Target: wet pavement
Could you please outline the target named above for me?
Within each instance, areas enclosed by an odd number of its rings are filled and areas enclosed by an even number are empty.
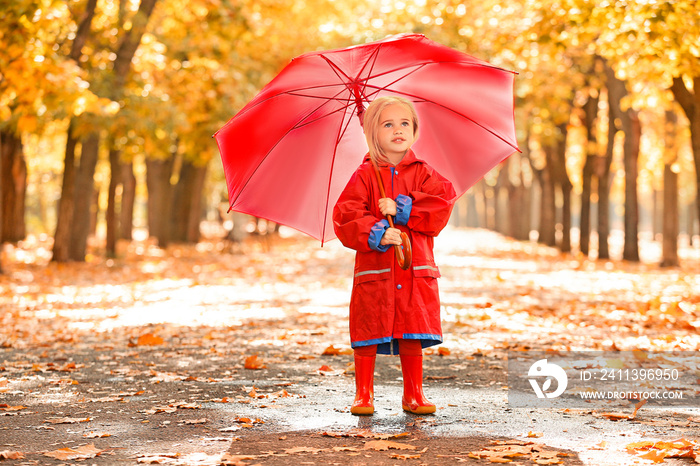
[[[559,317],[558,309],[597,305],[598,296],[586,291],[609,283],[585,269],[576,275],[548,250],[544,254],[553,260],[545,261],[523,243],[498,241],[501,249],[485,250],[490,233],[447,231],[449,245],[436,246],[444,277],[441,282],[445,338],[442,350],[425,351],[425,393],[439,407],[435,415],[417,416],[403,412],[400,405],[402,384],[398,357],[379,356],[375,374],[376,415],[359,418],[348,413],[355,389],[346,328],[352,254],[336,244],[323,247],[293,243],[285,250],[228,257],[193,255],[184,259],[203,272],[195,278],[164,278],[162,268],[153,282],[115,283],[128,269],[110,272],[118,275],[90,277],[80,287],[63,283],[59,272],[53,271],[51,290],[22,295],[22,310],[10,309],[13,336],[0,350],[0,464],[167,464],[190,465],[233,464],[491,464],[491,458],[509,459],[515,464],[562,464],[602,466],[654,464],[626,448],[634,442],[649,440],[699,439],[700,409],[643,407],[631,418],[635,405],[623,402],[580,408],[519,409],[508,404],[507,355],[511,349],[570,347],[590,348],[607,341],[607,327],[584,315],[584,326]],[[17,289],[32,290],[23,276],[38,273],[34,268],[17,272]],[[638,337],[636,330],[624,335],[618,329],[619,345]],[[665,458],[664,465],[688,465],[690,460]],[[275,268],[261,268],[271,256],[279,261]],[[624,413],[622,417],[604,416],[610,412]],[[609,289],[628,285],[610,282]]]

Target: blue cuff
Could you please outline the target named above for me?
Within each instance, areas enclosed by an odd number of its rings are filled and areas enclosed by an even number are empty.
[[[412,208],[412,198],[405,195],[399,194],[396,199],[397,213],[395,219],[395,223],[401,225],[407,225],[410,215]]]
[[[389,228],[389,224],[387,220],[383,219],[375,224],[371,229],[368,241],[368,243],[371,249],[381,252],[386,252],[390,247],[390,245],[379,245],[384,235],[384,232]]]

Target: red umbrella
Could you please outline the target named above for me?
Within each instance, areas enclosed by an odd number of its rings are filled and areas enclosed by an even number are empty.
[[[415,153],[452,182],[459,196],[495,166],[517,150],[513,112],[513,73],[415,34],[405,34],[366,44],[335,50],[308,53],[294,59],[251,101],[215,134],[222,160],[228,188],[230,208],[292,227],[324,242],[335,237],[331,217],[336,200],[368,150],[359,118],[369,102],[382,95],[395,95],[407,98],[414,103],[420,120],[419,137],[413,147]]]

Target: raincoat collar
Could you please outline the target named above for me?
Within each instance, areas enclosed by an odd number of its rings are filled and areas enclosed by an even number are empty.
[[[413,150],[410,147],[400,162],[396,166],[397,168],[409,165],[413,163],[424,163],[424,161],[417,158]],[[378,162],[379,167],[389,167],[394,166],[389,163],[385,162]],[[364,162],[371,162],[369,153],[367,153],[365,157]]]

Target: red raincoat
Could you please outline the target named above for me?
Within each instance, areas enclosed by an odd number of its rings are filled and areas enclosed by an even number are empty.
[[[397,228],[408,233],[412,246],[412,267],[404,271],[397,265],[392,247],[385,252],[379,252],[370,246],[372,231],[384,219],[377,204],[381,196],[369,155],[353,175],[338,200],[333,213],[334,230],[337,236],[346,247],[356,250],[353,287],[349,315],[350,336],[352,347],[377,344],[379,354],[398,354],[398,339],[420,339],[424,348],[442,343],[439,298],[437,280],[440,274],[433,257],[433,239],[447,225],[456,196],[453,185],[409,150],[396,167],[386,164],[379,166],[387,196],[395,200],[400,195],[409,196],[410,212],[406,226],[396,223]]]

